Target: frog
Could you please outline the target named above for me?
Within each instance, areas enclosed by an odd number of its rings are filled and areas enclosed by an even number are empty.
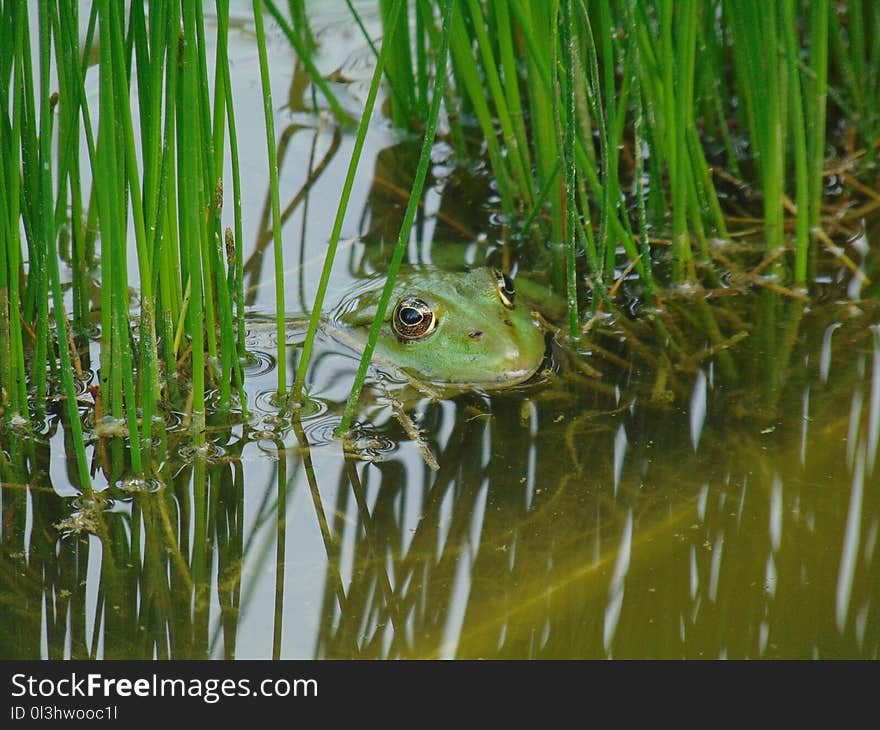
[[[463,271],[450,271],[427,268],[401,271],[396,278],[373,355],[373,362],[403,374],[410,382],[455,390],[497,390],[521,385],[532,378],[544,362],[546,351],[545,334],[529,303],[517,295],[513,279],[498,269],[480,267]],[[350,291],[324,321],[324,329],[330,336],[362,353],[386,281],[383,276],[369,278]]]

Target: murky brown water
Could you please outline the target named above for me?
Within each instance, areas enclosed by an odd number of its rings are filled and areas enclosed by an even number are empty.
[[[550,369],[537,383],[490,396],[471,392],[436,402],[394,391],[425,437],[417,444],[390,408],[384,385],[372,378],[352,440],[332,439],[357,363],[354,354],[323,340],[313,358],[309,405],[293,418],[274,407],[273,343],[255,326],[249,343],[255,354],[247,382],[251,415],[245,423],[213,418],[207,455],[187,451],[184,431],[172,431],[169,455],[156,462],[160,479],[148,485],[117,482],[104,444],[90,448],[98,502],[78,498],[57,420],[35,438],[4,437],[0,473],[0,658],[48,657],[475,657],[498,658],[691,657],[876,657],[880,648],[877,542],[880,525],[880,328],[880,303],[858,299],[863,290],[841,265],[821,269],[820,297],[807,304],[779,293],[748,287],[708,301],[687,292],[670,293],[665,314],[598,322],[579,353],[553,342]],[[309,308],[353,139],[310,110],[290,49],[280,36],[271,48],[276,100],[289,88],[291,104],[277,111],[279,135],[287,141],[282,164],[282,205],[300,199],[285,223],[287,304],[292,312]],[[454,266],[498,261],[500,232],[485,171],[453,167],[440,146],[431,187],[410,244],[409,263]],[[332,289],[338,297],[357,278],[380,269],[396,236],[415,153],[379,121],[369,137]],[[249,302],[255,321],[274,307],[270,255],[263,260],[266,182],[257,74],[246,23],[240,24],[234,82],[243,123],[255,125],[244,149]],[[370,72],[367,51],[352,30],[329,11],[322,24],[322,69],[343,68],[348,105],[356,109]],[[870,277],[876,275],[876,223],[860,263]],[[440,467],[429,469],[426,448]],[[324,167],[309,185],[309,170]]]

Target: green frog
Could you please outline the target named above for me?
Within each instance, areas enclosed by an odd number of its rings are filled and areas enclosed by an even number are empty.
[[[373,361],[400,371],[412,381],[453,388],[497,389],[517,385],[529,379],[542,364],[545,354],[544,334],[527,303],[518,298],[511,278],[496,269],[479,268],[462,272],[422,269],[398,273],[373,356]],[[356,350],[362,350],[376,311],[384,284],[384,276],[368,280],[350,293],[323,324],[328,334]]]

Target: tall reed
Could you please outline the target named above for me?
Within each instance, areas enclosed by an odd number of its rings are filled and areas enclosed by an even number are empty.
[[[96,0],[89,8],[68,0],[42,0],[38,7],[19,0],[4,0],[0,8],[0,161],[0,349],[0,384],[5,424],[42,416],[58,381],[82,489],[90,488],[75,373],[85,372],[76,344],[91,335],[89,321],[100,317],[99,390],[93,392],[95,422],[88,436],[110,442],[109,479],[128,469],[140,475],[152,471],[150,452],[156,438],[164,439],[163,409],[170,406],[188,411],[194,442],[203,444],[207,388],[217,389],[220,409],[232,408],[232,387],[241,385],[244,340],[233,324],[234,305],[242,306],[240,187],[227,53],[228,1],[218,2],[213,105],[209,97],[207,22],[200,2],[132,4],[128,10],[111,0]],[[227,120],[233,152],[234,230],[223,243],[222,212]],[[90,110],[85,79],[94,72],[98,77],[98,108]],[[79,37],[79,12],[89,12],[85,41]],[[30,22],[39,24],[39,47],[31,48]],[[94,276],[101,281],[99,297],[91,298],[88,282]],[[94,43],[98,51],[94,70],[89,65]],[[84,140],[88,157],[80,159],[79,148]]]
[[[635,272],[645,301],[662,304],[662,286],[687,282],[718,286],[731,259],[716,254],[717,245],[754,222],[750,199],[717,191],[719,180],[748,188],[761,203],[760,228],[769,271],[779,283],[806,287],[818,253],[817,241],[825,241],[823,203],[830,98],[863,145],[876,146],[879,116],[875,104],[880,76],[880,13],[861,2],[832,7],[829,2],[697,0],[555,0],[549,7],[523,0],[453,0],[449,27],[450,79],[444,98],[447,115],[443,132],[460,155],[472,155],[475,131],[492,170],[506,229],[515,231],[512,243],[543,268],[568,302],[567,331],[575,339],[585,319],[583,303],[608,307],[612,281]],[[424,104],[426,68],[440,66],[437,20],[441,15],[440,3],[418,0],[408,19],[385,0],[379,6],[386,35],[381,54],[367,37],[389,84],[391,122],[410,130],[432,129]],[[695,311],[718,351],[718,363],[726,377],[737,377],[712,312],[698,300]],[[311,341],[311,331],[296,382],[302,384]],[[364,25],[350,1],[348,7],[365,37]],[[389,280],[396,271],[397,255],[389,262]],[[342,423],[344,428],[352,414],[351,400]],[[388,51],[394,33],[401,35]]]
[[[320,321],[321,313],[343,225],[344,219],[374,107],[387,59],[393,47],[394,34],[398,26],[398,18],[404,6],[404,0],[395,0],[390,16],[390,29],[377,60],[346,174],[318,285],[293,389],[293,397],[297,400],[301,398],[314,341]]]
[[[358,400],[391,296],[394,284],[409,238],[411,228],[422,192],[429,165],[438,123],[439,113],[447,79],[446,72],[447,56],[449,52],[454,0],[445,0],[432,99],[418,163],[410,196],[403,218],[397,242],[390,262],[385,285],[376,306],[376,314],[370,328],[355,380],[336,434],[343,434],[347,432],[356,410]]]
[[[878,129],[875,100],[880,78],[880,12],[860,0],[843,7],[826,2],[697,0],[576,0],[542,5],[521,0],[455,0],[450,34],[451,76],[447,97],[448,133],[451,140],[463,138],[459,110],[469,113],[480,134],[509,226],[527,220],[530,229],[520,231],[520,246],[569,241],[557,251],[572,251],[570,224],[577,227],[578,274],[609,282],[628,264],[633,264],[649,296],[654,288],[653,268],[666,258],[673,262],[667,284],[696,279],[698,270],[710,272],[709,239],[728,239],[731,209],[716,189],[719,174],[741,180],[761,194],[764,247],[778,258],[777,276],[805,285],[810,255],[821,220],[829,73],[845,83],[835,100],[867,144]],[[404,35],[395,46],[386,71],[398,82],[392,85],[391,118],[398,125],[413,129],[413,114],[424,109],[415,101],[430,45]],[[439,3],[419,1],[408,24],[397,18],[396,26],[434,35]],[[569,291],[571,264],[566,255],[549,257],[550,273],[560,291]],[[386,32],[391,26],[388,1],[379,3]],[[651,245],[651,237],[671,239],[669,252]],[[789,247],[788,228],[794,231],[792,258],[778,255]]]
[[[568,333],[578,338],[589,307],[608,306],[612,282],[631,271],[650,300],[662,284],[720,280],[717,258],[710,255],[710,238],[726,239],[735,220],[716,187],[719,177],[738,179],[761,195],[761,233],[776,276],[806,286],[822,232],[823,174],[829,139],[829,99],[864,149],[880,137],[876,100],[880,94],[880,12],[870,3],[733,0],[556,0],[548,7],[525,0],[452,0],[448,2],[381,0],[382,44],[367,40],[378,58],[293,389],[300,397],[341,225],[381,78],[389,83],[391,120],[426,140],[389,276],[389,291],[427,171],[431,143],[445,105],[445,126],[441,130],[461,155],[473,154],[475,132],[491,167],[513,252],[530,252],[568,301]],[[150,471],[149,445],[164,438],[164,404],[187,411],[195,443],[203,444],[208,392],[216,390],[221,411],[234,407],[233,388],[241,388],[244,351],[241,186],[228,52],[229,1],[218,1],[214,72],[210,73],[208,27],[201,2],[132,4],[127,11],[110,0],[94,0],[84,40],[79,37],[79,16],[87,10],[71,0],[43,0],[34,8],[21,0],[1,0],[0,29],[0,382],[5,425],[43,418],[57,382],[73,435],[79,421],[77,386],[81,345],[92,320],[100,319],[99,388],[95,394],[96,437],[110,439],[112,470]],[[279,393],[286,393],[283,321],[284,306],[273,114],[260,0],[254,7],[263,86],[273,206],[279,353]],[[313,61],[317,46],[301,0],[288,2],[290,24],[275,2],[265,7],[281,26],[334,115],[344,125],[349,117]],[[231,225],[225,227],[223,169],[228,149],[233,165]],[[74,438],[80,482],[89,482],[82,436]],[[98,73],[98,106],[92,110],[84,87],[90,73]],[[99,297],[90,294],[89,278],[101,277]],[[358,26],[367,33],[353,3],[347,3]],[[40,42],[31,48],[33,22]]]

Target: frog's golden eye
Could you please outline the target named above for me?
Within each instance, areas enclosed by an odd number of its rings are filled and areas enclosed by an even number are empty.
[[[494,269],[493,271],[496,281],[497,290],[502,303],[507,309],[513,309],[515,297],[515,288],[512,280],[508,275],[501,272],[500,270]]]
[[[395,332],[401,340],[416,340],[426,338],[437,328],[437,318],[427,303],[416,297],[409,296],[401,298],[395,307],[392,318],[392,325]]]

